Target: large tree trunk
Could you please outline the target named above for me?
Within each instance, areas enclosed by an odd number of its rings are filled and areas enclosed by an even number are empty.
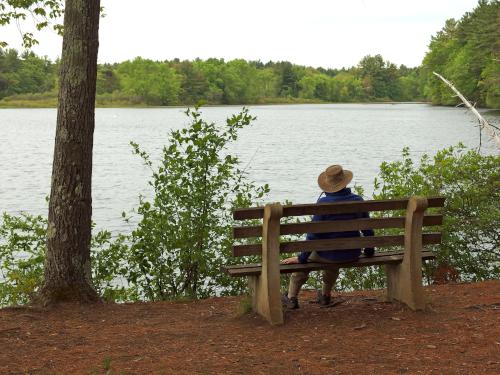
[[[65,5],[64,28],[56,136],[55,143],[49,211],[48,239],[44,275],[44,283],[39,294],[39,301],[46,305],[64,301],[92,302],[99,299],[92,285],[90,255],[92,201],[91,192],[92,158],[97,64],[98,42],[98,30],[100,14],[100,0],[66,0]]]

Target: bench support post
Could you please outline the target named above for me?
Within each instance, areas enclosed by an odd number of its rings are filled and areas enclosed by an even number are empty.
[[[426,197],[411,197],[408,203],[405,224],[405,234],[404,257],[402,263],[386,265],[387,285],[387,296],[389,300],[397,300],[406,304],[413,310],[421,310],[425,309],[425,302],[424,293],[422,285],[422,228],[424,212],[428,205]]]
[[[252,306],[253,310],[265,318],[270,324],[275,325],[283,324],[283,316],[280,292],[280,272],[279,249],[280,225],[280,219],[282,216],[282,206],[278,203],[266,205],[264,209],[262,240],[262,270],[260,275],[256,276],[249,276],[249,284],[252,294]]]

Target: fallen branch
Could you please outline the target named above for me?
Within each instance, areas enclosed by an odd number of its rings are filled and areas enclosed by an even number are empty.
[[[496,133],[495,128],[486,121],[472,104],[456,89],[454,85],[438,73],[434,72],[432,73],[440,78],[443,82],[451,88],[462,101],[466,107],[470,109],[474,115],[478,118],[479,122],[480,130],[484,129],[500,149],[500,136]]]

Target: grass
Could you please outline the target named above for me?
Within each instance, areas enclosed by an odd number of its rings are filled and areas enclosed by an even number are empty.
[[[13,96],[0,100],[0,108],[57,108],[57,97],[49,98],[25,98],[22,96]],[[97,96],[96,101],[96,107],[101,108],[124,108],[128,107],[135,108],[160,107],[168,107],[166,106],[149,105],[146,103],[135,100],[128,100],[124,98],[114,99],[110,98],[107,96],[103,97]],[[234,105],[252,104],[256,105],[277,104],[315,104],[326,103],[321,101],[296,98],[264,98],[254,103],[244,103],[236,104]],[[178,104],[175,106],[187,106],[193,104]],[[222,104],[210,103],[209,105],[224,105]]]
[[[103,361],[103,368],[107,375],[108,374],[111,372],[111,358],[109,357],[105,357]]]
[[[49,92],[39,94],[20,94],[7,97],[0,100],[0,108],[57,108],[57,92]],[[96,107],[101,108],[137,108],[160,107],[171,107],[167,106],[150,105],[142,101],[137,97],[132,97],[119,93],[101,94],[96,96]],[[322,104],[331,103],[316,99],[311,99],[287,97],[274,97],[272,98],[259,98],[257,101],[249,103],[236,103],[232,105],[268,105],[291,104]],[[191,103],[178,103],[171,106],[189,106],[194,105]],[[362,102],[365,103],[386,103],[389,101],[379,100],[375,101]],[[218,106],[227,105],[221,103],[205,103],[208,105]],[[360,102],[351,102],[354,103],[362,103]]]

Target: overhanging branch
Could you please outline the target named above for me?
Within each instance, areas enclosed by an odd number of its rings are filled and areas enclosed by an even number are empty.
[[[491,140],[500,148],[500,137],[496,132],[493,126],[488,123],[481,115],[477,110],[459,91],[454,85],[438,73],[434,72],[432,73],[439,78],[455,92],[456,94],[478,119],[480,128],[485,130],[488,134]]]

